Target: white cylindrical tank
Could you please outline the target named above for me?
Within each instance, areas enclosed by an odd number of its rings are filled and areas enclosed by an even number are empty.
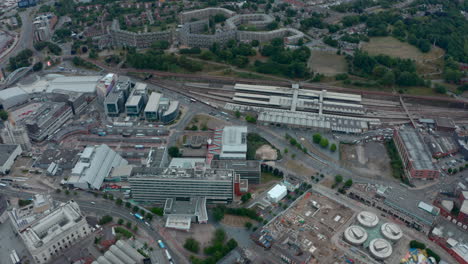
[[[369,249],[374,258],[381,260],[385,259],[391,256],[393,250],[390,242],[384,239],[380,238],[376,238],[371,241],[369,245]]]
[[[379,224],[379,219],[376,214],[367,211],[363,211],[358,214],[357,219],[359,223],[360,224],[365,227],[371,228],[377,226],[378,222]]]
[[[347,242],[353,245],[357,246],[362,244],[367,240],[368,236],[367,232],[362,227],[355,225],[351,226],[349,226],[344,232],[344,237]]]
[[[384,237],[389,240],[395,242],[399,240],[402,236],[402,231],[398,225],[394,223],[384,223],[381,227],[381,232]]]

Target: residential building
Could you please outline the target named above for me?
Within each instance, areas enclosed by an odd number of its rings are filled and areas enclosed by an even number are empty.
[[[4,128],[0,131],[0,136],[4,144],[15,144],[20,145],[23,150],[27,151],[31,150],[31,142],[26,130],[24,126],[18,126],[8,121],[6,121],[2,124],[4,124]]]
[[[109,146],[103,144],[97,147],[91,146],[86,147],[80,155],[80,159],[72,170],[71,175],[64,183],[68,185],[86,190],[87,189],[100,189],[101,186],[104,180],[109,174],[113,168],[123,166],[129,163],[116,152],[108,147]]]
[[[34,195],[33,204],[28,208],[13,209],[9,214],[12,223],[36,263],[41,264],[46,263],[58,256],[63,252],[89,235],[91,231],[86,219],[82,214],[78,205],[75,201],[71,200],[65,203],[57,203],[52,201],[50,197],[42,195]]]
[[[394,141],[402,160],[405,170],[405,174],[408,180],[418,179],[431,180],[438,178],[440,173],[433,163],[430,150],[429,150],[416,130],[411,128],[394,129]]]
[[[22,154],[22,149],[20,145],[19,145],[0,144],[0,174],[4,175],[9,173],[12,166],[13,166],[14,162],[18,156]]]
[[[154,42],[159,41],[167,41],[172,44],[173,32],[174,31],[170,30],[138,33],[120,29],[119,21],[114,20],[110,28],[109,32],[114,46],[122,47],[123,46],[127,47],[144,48],[149,48]]]
[[[72,118],[73,114],[71,107],[67,104],[62,102],[46,102],[31,116],[24,122],[30,138],[34,141],[39,142],[44,140],[55,132],[67,121]]]
[[[164,218],[166,219],[166,223],[165,227],[188,231],[190,228],[191,223],[201,223],[206,224],[208,220],[206,205],[206,197],[193,197],[188,199],[180,200],[170,198],[166,199],[164,207]]]
[[[221,152],[219,155],[219,159],[246,159],[247,149],[247,126],[226,126],[223,130],[222,135],[222,139]]]
[[[156,203],[163,204],[168,198],[181,199],[186,199],[192,197],[206,197],[208,202],[217,203],[227,203],[232,202],[234,195],[234,183],[239,180],[239,176],[232,170],[201,168],[184,169],[170,168],[133,168],[132,175],[129,179],[133,199],[138,202],[147,203]]]

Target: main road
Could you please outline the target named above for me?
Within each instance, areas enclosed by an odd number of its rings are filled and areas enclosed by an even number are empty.
[[[90,213],[98,216],[109,215],[115,218],[120,218],[132,222],[138,226],[139,230],[144,230],[146,234],[148,234],[153,247],[157,247],[157,240],[164,240],[175,264],[183,263],[189,264],[187,258],[180,253],[180,250],[173,250],[176,246],[170,240],[166,239],[164,235],[160,234],[153,226],[158,226],[154,224],[149,227],[141,221],[136,220],[130,213],[128,209],[123,206],[118,206],[112,201],[94,197],[95,196],[89,193],[81,192],[77,195],[67,195],[63,193],[48,192],[56,200],[64,202],[71,200],[73,200],[77,202],[83,212]],[[29,199],[35,194],[8,188],[1,188],[1,193],[9,197],[16,197],[22,199]],[[94,201],[94,205],[90,203]],[[153,222],[157,222],[155,219]]]
[[[19,14],[21,18],[22,24],[19,39],[15,47],[6,55],[0,59],[0,67],[5,68],[9,62],[9,58],[15,56],[21,51],[25,49],[30,49],[34,52],[33,45],[33,34],[32,15],[37,8],[38,7],[33,7],[27,9]]]

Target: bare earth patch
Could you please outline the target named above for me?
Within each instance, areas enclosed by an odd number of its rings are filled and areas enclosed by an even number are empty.
[[[254,226],[258,223],[257,222],[249,218],[244,216],[228,215],[226,214],[222,220],[221,223],[225,225],[236,227],[244,227],[246,222],[251,222]]]
[[[263,160],[276,160],[277,158],[277,151],[274,149],[269,145],[264,145],[259,148],[256,151],[255,157],[258,159]]]

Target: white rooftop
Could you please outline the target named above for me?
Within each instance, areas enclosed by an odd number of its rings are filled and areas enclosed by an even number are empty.
[[[227,126],[223,128],[222,139],[221,156],[226,158],[232,156],[244,156],[244,159],[247,151],[247,126]]]
[[[154,112],[158,111],[159,105],[160,100],[162,96],[162,94],[154,92],[152,92],[149,98],[146,106],[144,110],[144,112]]]

